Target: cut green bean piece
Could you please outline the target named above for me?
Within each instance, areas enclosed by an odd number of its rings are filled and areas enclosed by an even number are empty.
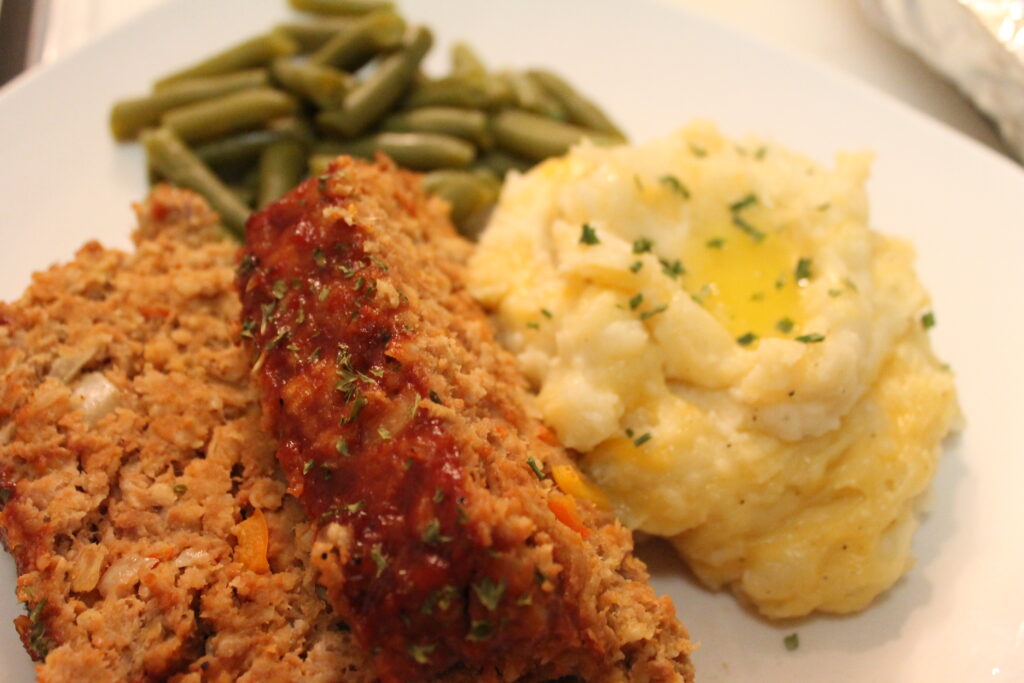
[[[244,225],[251,211],[216,176],[207,166],[200,161],[172,131],[166,128],[146,130],[141,136],[141,140],[151,164],[161,176],[172,183],[192,190],[203,196],[214,210],[218,212],[224,225],[238,237],[244,237]]]
[[[508,84],[512,92],[516,103],[519,108],[537,113],[546,117],[564,121],[567,117],[567,112],[560,102],[552,96],[536,81],[527,73],[509,70],[498,75]]]
[[[483,169],[488,171],[495,175],[499,179],[503,180],[509,171],[513,170],[524,172],[532,166],[532,162],[512,155],[500,150],[490,150],[475,161],[473,165],[473,169]]]
[[[265,129],[245,132],[210,142],[196,148],[195,153],[206,164],[216,169],[237,170],[241,167],[254,162],[267,145],[283,140],[294,140],[307,145],[312,143],[312,133],[307,123],[300,119],[290,117],[270,122]]]
[[[344,15],[363,14],[377,10],[393,8],[393,3],[389,0],[290,0],[290,4],[294,9],[304,12],[325,15]]]
[[[385,131],[406,132],[429,132],[446,134],[462,138],[480,145],[486,144],[489,136],[487,118],[485,114],[478,110],[450,107],[424,107],[406,111],[391,115],[382,122],[381,129]]]
[[[337,69],[312,63],[307,60],[286,57],[275,60],[272,65],[271,72],[275,80],[291,93],[310,101],[322,108],[329,109],[338,108],[342,105],[345,95],[352,86],[353,79],[351,75]]]
[[[349,26],[353,23],[353,19],[347,18],[322,18],[312,22],[286,22],[276,25],[273,30],[278,33],[282,33],[298,45],[300,53],[309,53],[315,51],[337,35],[340,30]]]
[[[491,130],[499,147],[512,153],[534,161],[564,154],[575,144],[588,137],[600,145],[619,141],[597,132],[539,116],[535,114],[519,110],[508,109],[498,113],[491,119]]]
[[[355,137],[375,123],[402,97],[419,65],[432,44],[432,34],[424,27],[412,27],[401,50],[383,58],[373,73],[351,90],[345,98],[343,109],[336,111],[323,111],[317,117],[317,123],[327,131],[346,137]]]
[[[273,31],[256,36],[212,56],[194,65],[171,74],[157,81],[155,85],[156,91],[174,82],[189,78],[219,75],[239,70],[265,66],[278,57],[291,55],[298,51],[298,45],[284,34]]]
[[[343,154],[372,159],[377,151],[383,152],[392,158],[398,165],[415,170],[432,170],[440,168],[460,168],[468,166],[475,158],[475,147],[463,140],[450,136],[432,133],[395,133],[388,132],[349,141],[325,143],[316,146],[314,151],[318,154],[327,154],[335,156]]]
[[[460,42],[454,44],[451,49],[451,72],[453,76],[460,77],[482,78],[486,76],[487,72],[486,68],[482,61],[473,49],[466,43]]]
[[[326,66],[331,66],[348,71],[353,71],[364,64],[371,58],[379,53],[392,50],[401,45],[406,27],[403,19],[390,10],[368,14],[354,21],[315,51],[310,58],[311,62]]]
[[[403,108],[415,108],[427,106],[449,106],[482,109],[491,109],[513,104],[513,95],[509,87],[499,78],[489,75],[483,76],[450,76],[439,79],[423,81],[415,85],[403,103]]]
[[[253,69],[225,75],[182,80],[169,85],[152,95],[119,101],[112,107],[110,115],[110,127],[115,138],[119,140],[129,140],[134,138],[145,128],[156,125],[164,113],[179,107],[246,89],[270,85],[266,69]]]
[[[621,131],[596,104],[578,92],[562,78],[550,72],[542,70],[531,70],[528,74],[565,107],[568,114],[568,120],[582,127],[605,133],[624,141],[625,137]]]
[[[281,197],[301,181],[306,165],[306,155],[304,145],[294,140],[283,140],[268,145],[262,152],[260,157],[259,176],[258,208],[262,208]]]
[[[445,199],[451,206],[450,217],[460,232],[471,239],[476,239],[484,220],[472,220],[493,206],[497,198],[497,193],[492,184],[470,172],[446,170],[440,170],[426,174],[423,179],[423,188],[429,193]]]
[[[258,127],[271,120],[295,113],[298,107],[295,99],[270,87],[246,90],[172,110],[162,116],[162,124],[170,129],[187,142],[211,140],[231,133]]]

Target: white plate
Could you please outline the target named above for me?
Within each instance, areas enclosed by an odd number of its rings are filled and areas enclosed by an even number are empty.
[[[493,66],[551,65],[604,104],[637,141],[665,133],[695,117],[709,117],[733,135],[758,132],[828,163],[836,149],[870,148],[878,154],[870,191],[874,226],[913,239],[919,250],[919,272],[933,293],[939,324],[933,333],[939,353],[955,368],[968,430],[948,445],[934,489],[932,508],[916,539],[917,566],[867,612],[846,618],[819,617],[781,625],[766,623],[740,608],[729,595],[708,593],[690,580],[669,552],[646,548],[658,589],[671,595],[701,648],[695,658],[701,681],[929,681],[1024,680],[1024,493],[1024,363],[1021,359],[1024,268],[1024,173],[1010,162],[856,82],[756,44],[680,10],[654,1],[576,0],[408,0],[403,12],[432,25],[441,45],[455,39],[470,39]],[[114,99],[142,92],[156,76],[264,28],[287,14],[282,0],[173,0],[57,64],[0,92],[0,180],[0,298],[16,298],[33,271],[67,258],[88,238],[126,247],[132,219],[128,204],[144,194],[142,158],[136,147],[115,145],[106,134],[106,112]],[[0,571],[1,679],[30,681],[31,668],[9,623],[20,609],[13,596],[14,569],[7,560]],[[782,637],[796,630],[801,638],[798,651],[785,651]],[[444,68],[444,50],[435,48],[430,67]]]

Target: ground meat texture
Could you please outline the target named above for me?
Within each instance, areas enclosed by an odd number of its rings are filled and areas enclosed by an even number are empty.
[[[631,535],[606,512],[558,491],[549,468],[572,463],[536,417],[520,371],[495,341],[485,315],[464,290],[464,267],[471,247],[453,232],[442,202],[425,198],[417,175],[401,171],[383,158],[372,164],[341,158],[323,176],[312,179],[249,220],[247,246],[239,267],[244,336],[250,339],[267,429],[278,440],[278,455],[293,494],[302,501],[316,529],[312,560],[333,607],[351,626],[383,680],[546,680],[575,675],[587,681],[667,681],[692,679],[690,643],[669,599],[654,596],[643,564],[632,555]]]
[[[275,446],[260,428],[259,404],[249,382],[249,357],[238,344],[240,303],[233,284],[237,244],[221,239],[216,217],[196,195],[162,186],[137,211],[140,223],[135,253],[114,252],[90,243],[71,262],[38,274],[21,300],[0,308],[0,528],[19,569],[18,594],[27,609],[16,625],[43,681],[368,681],[376,679],[351,633],[317,595],[310,559],[315,536],[303,507],[289,495],[274,456]]]

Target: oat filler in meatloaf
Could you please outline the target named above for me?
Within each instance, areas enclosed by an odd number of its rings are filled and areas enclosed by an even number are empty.
[[[217,238],[216,218],[195,195],[161,187],[138,210],[137,252],[124,253],[86,244],[71,263],[40,273],[20,301],[0,307],[0,474],[4,501],[0,525],[19,568],[18,594],[28,613],[16,624],[29,651],[38,661],[39,681],[368,681],[374,679],[360,650],[315,592],[308,562],[313,532],[299,503],[286,494],[270,440],[260,431],[257,399],[249,384],[249,358],[237,344],[240,305],[233,284],[236,244]]]
[[[398,170],[384,158],[373,164],[341,158],[322,176],[310,180],[249,220],[247,248],[239,270],[245,333],[251,336],[266,425],[279,442],[278,454],[293,493],[301,499],[316,527],[313,563],[330,600],[368,651],[382,680],[535,681],[574,675],[586,681],[691,681],[690,642],[668,598],[657,598],[647,583],[646,567],[632,555],[631,535],[607,513],[557,489],[550,468],[572,464],[532,411],[524,380],[511,358],[495,341],[483,311],[466,293],[464,267],[471,247],[452,230],[442,202],[425,198],[418,175]]]

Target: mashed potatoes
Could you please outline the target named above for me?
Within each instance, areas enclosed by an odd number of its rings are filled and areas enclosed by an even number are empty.
[[[709,124],[695,124],[669,138],[639,147],[608,149],[585,146],[509,181],[472,264],[471,289],[497,315],[503,340],[515,353],[538,389],[542,413],[566,445],[581,452],[581,464],[628,526],[670,538],[701,580],[713,587],[730,586],[771,617],[797,616],[816,610],[847,613],[864,607],[909,568],[916,503],[933,476],[941,441],[958,415],[952,376],[932,355],[926,334],[932,318],[927,295],[913,274],[911,247],[868,229],[865,184],[870,158],[863,154],[839,154],[834,171],[760,140],[730,141]]]

